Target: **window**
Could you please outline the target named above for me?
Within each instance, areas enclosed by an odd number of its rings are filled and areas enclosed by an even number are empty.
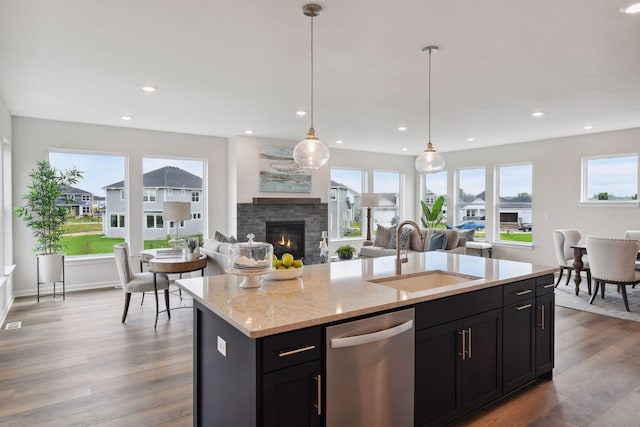
[[[185,159],[175,158],[143,157],[143,197],[148,198],[150,202],[159,202],[155,205],[149,205],[143,206],[142,219],[148,224],[143,230],[144,247],[165,247],[168,235],[175,238],[176,228],[175,221],[164,221],[158,218],[158,210],[162,210],[162,202],[167,201],[177,202],[202,203],[206,193],[203,180],[205,168],[205,161],[198,159]],[[178,238],[197,237],[202,237],[204,232],[204,225],[202,207],[198,205],[199,212],[195,213],[191,212],[189,220],[180,220]],[[157,199],[157,193],[161,195]],[[170,182],[171,188],[167,187]],[[192,219],[199,219],[193,222]]]
[[[163,217],[161,213],[149,213],[146,217],[146,227],[148,228],[152,228],[163,229],[164,227]]]
[[[154,189],[144,189],[143,192],[143,202],[147,202],[148,203],[152,202],[156,202],[156,190]]]
[[[351,237],[363,237],[362,216],[361,209],[358,209],[360,196],[363,190],[363,171],[355,169],[331,169],[330,173],[331,177],[331,181],[329,193],[329,237],[335,239]]]
[[[499,219],[497,240],[532,243],[532,164],[526,164],[501,166],[497,166],[497,179],[498,191],[497,210]]]
[[[125,226],[125,215],[111,214],[110,217],[110,226],[113,228],[124,228]]]
[[[449,217],[449,225],[455,225],[459,224],[463,221],[473,221],[484,225],[486,212],[485,191],[485,167],[478,168],[460,169],[457,172],[457,192],[455,218]],[[484,230],[476,230],[475,237],[479,240],[483,240],[486,236]]]
[[[390,226],[398,223],[401,215],[400,209],[401,175],[399,172],[386,172],[374,171],[373,176],[373,192],[380,195],[380,202],[379,207],[375,208],[372,213],[373,219],[373,223],[385,226]],[[372,232],[373,235],[377,227],[374,224]]]
[[[424,179],[423,183],[424,193],[422,199],[430,208],[439,196],[445,196],[445,201],[443,205],[442,212],[444,215],[443,223],[447,223],[447,171],[446,170],[435,173],[423,175]]]
[[[63,235],[62,240],[67,256],[94,255],[109,253],[113,253],[113,244],[125,241],[125,214],[126,209],[125,190],[125,156],[110,155],[99,153],[87,153],[64,151],[50,151],[49,156],[49,161],[57,170],[64,170],[76,167],[83,172],[83,178],[73,185],[72,193],[77,195],[76,201],[81,205],[77,207],[76,216],[88,216],[93,219],[89,222],[80,223],[75,220],[69,222],[65,227],[67,234]]]
[[[637,202],[638,180],[638,159],[637,154],[623,154],[607,156],[587,157],[582,159],[582,191],[581,202],[587,202],[603,203],[610,202]]]

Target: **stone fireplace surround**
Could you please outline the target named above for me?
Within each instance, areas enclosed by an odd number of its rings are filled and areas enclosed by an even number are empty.
[[[321,198],[253,198],[253,203],[237,203],[237,232],[239,241],[247,241],[246,234],[253,233],[258,241],[264,241],[266,234],[266,221],[305,221],[305,244],[304,257],[308,264],[319,257],[319,243],[321,239],[322,231],[328,230],[328,203],[321,203]]]

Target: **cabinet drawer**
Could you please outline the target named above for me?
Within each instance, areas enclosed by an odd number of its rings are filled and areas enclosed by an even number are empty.
[[[416,323],[416,329],[421,329],[445,323],[497,308],[502,305],[502,287],[497,286],[489,288],[476,291],[417,304],[415,309]]]
[[[543,276],[536,278],[536,296],[547,295],[545,294],[553,293],[555,285],[554,284],[554,276],[551,274]]]
[[[312,327],[271,336],[264,338],[262,343],[263,353],[263,372],[267,372],[287,367],[321,358],[321,331],[320,327]]]
[[[521,301],[528,299],[535,296],[535,280],[534,278],[516,282],[510,284],[504,285],[503,290],[503,305],[509,305]]]

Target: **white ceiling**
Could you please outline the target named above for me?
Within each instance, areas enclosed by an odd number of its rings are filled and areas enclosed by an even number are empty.
[[[640,126],[640,15],[624,15],[618,10],[630,0],[324,0],[324,13],[315,19],[315,126],[317,136],[335,148],[337,139],[345,141],[339,148],[414,155],[425,148],[427,132],[427,56],[420,51],[428,44],[440,45],[440,52],[432,58],[432,140],[437,151],[447,151]],[[309,127],[309,117],[296,117],[295,110],[310,108],[309,19],[301,13],[305,1],[291,0],[28,0],[0,0],[0,95],[13,115],[227,137],[252,129],[256,136],[302,140]],[[144,85],[158,86],[157,93],[147,94],[139,88]],[[537,109],[547,113],[539,119],[529,114]],[[128,123],[120,119],[122,115],[134,116]],[[401,124],[409,128],[404,133],[396,130]]]

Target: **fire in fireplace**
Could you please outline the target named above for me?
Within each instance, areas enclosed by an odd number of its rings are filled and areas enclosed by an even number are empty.
[[[300,259],[305,257],[305,221],[266,221],[266,236],[265,241],[272,244],[274,248],[274,255],[279,257],[284,253],[291,253],[295,259]]]

